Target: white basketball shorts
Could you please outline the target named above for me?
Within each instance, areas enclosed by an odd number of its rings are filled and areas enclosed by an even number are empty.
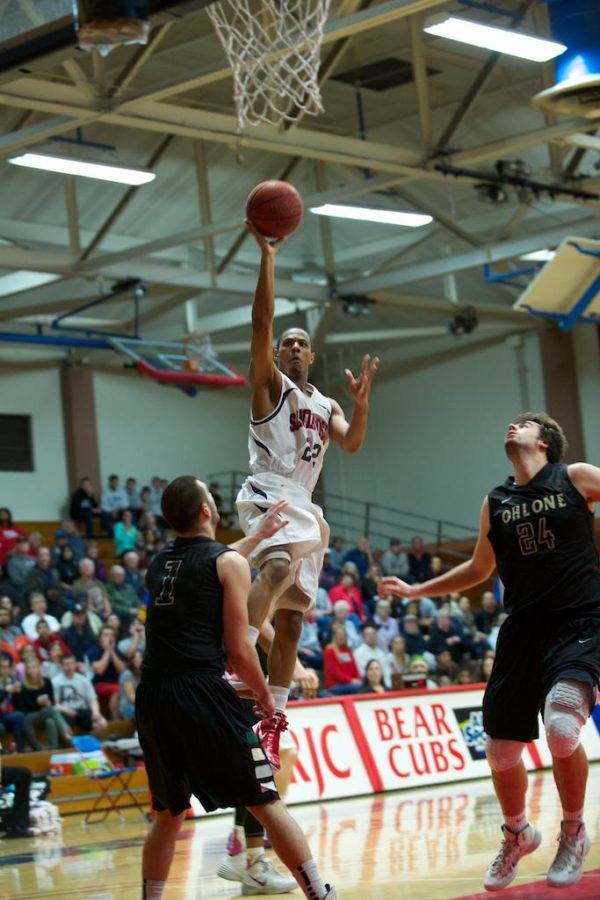
[[[260,519],[271,506],[281,500],[286,500],[288,504],[281,516],[289,522],[284,528],[258,545],[249,558],[251,563],[258,566],[267,559],[277,556],[277,548],[287,548],[291,558],[290,575],[282,585],[280,593],[273,606],[272,611],[280,608],[299,609],[305,613],[315,604],[324,553],[329,543],[329,527],[323,517],[322,509],[312,502],[310,494],[293,481],[271,472],[262,472],[248,477],[240,490],[236,502],[241,527],[246,535],[254,531]],[[306,597],[306,603],[300,603],[284,596],[289,587],[294,584]]]

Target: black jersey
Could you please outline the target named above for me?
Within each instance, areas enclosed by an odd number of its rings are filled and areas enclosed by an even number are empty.
[[[524,612],[536,614],[576,612],[583,615],[600,609],[600,572],[598,554],[595,546],[594,519],[585,500],[569,479],[566,465],[547,463],[526,485],[516,485],[512,476],[489,494],[490,529],[488,536],[495,553],[498,571],[505,587],[504,606],[509,613]]]
[[[216,560],[228,547],[206,537],[177,538],[155,555],[147,573],[146,582],[150,595],[146,624],[146,647],[143,664],[143,673],[204,669],[222,675],[224,670],[223,627],[223,589],[217,573]]]

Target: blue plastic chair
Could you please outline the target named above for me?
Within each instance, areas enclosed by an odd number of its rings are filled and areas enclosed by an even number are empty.
[[[145,810],[137,797],[133,794],[130,786],[133,775],[138,769],[134,766],[116,768],[107,759],[108,768],[104,767],[97,771],[90,769],[87,774],[88,779],[98,786],[98,795],[84,820],[85,824],[93,824],[104,821],[111,812],[115,812],[120,818],[124,819],[118,807],[121,800],[124,796],[128,796],[135,807],[146,817]],[[79,753],[83,764],[87,763],[84,754],[102,750],[102,744],[95,736],[89,735],[72,737],[72,744]]]

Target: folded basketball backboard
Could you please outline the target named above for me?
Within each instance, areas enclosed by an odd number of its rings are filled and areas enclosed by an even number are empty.
[[[553,259],[546,264],[512,307],[554,321],[563,331],[569,331],[577,322],[600,323],[600,241],[587,238],[566,237],[558,248]]]

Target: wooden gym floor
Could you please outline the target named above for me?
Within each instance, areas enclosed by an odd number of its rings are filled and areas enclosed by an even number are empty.
[[[341,900],[469,900],[491,896],[482,890],[482,875],[500,840],[500,818],[490,782],[485,780],[292,808],[309,839],[325,879],[335,884]],[[0,842],[0,897],[43,900],[137,900],[141,896],[140,879],[141,848],[149,824],[128,808],[124,823],[113,814],[106,823],[84,826],[81,816],[65,816],[62,836]],[[530,776],[529,815],[543,832],[543,844],[536,853],[522,860],[517,880],[499,896],[517,900],[555,897],[564,900],[600,900],[600,763],[590,768],[586,823],[592,842],[583,879],[577,887],[560,890],[547,888],[543,877],[553,855],[560,819],[560,809],[550,772]],[[215,874],[230,825],[230,816],[211,816],[204,819],[185,821],[164,900],[239,897],[237,884],[221,880]]]

